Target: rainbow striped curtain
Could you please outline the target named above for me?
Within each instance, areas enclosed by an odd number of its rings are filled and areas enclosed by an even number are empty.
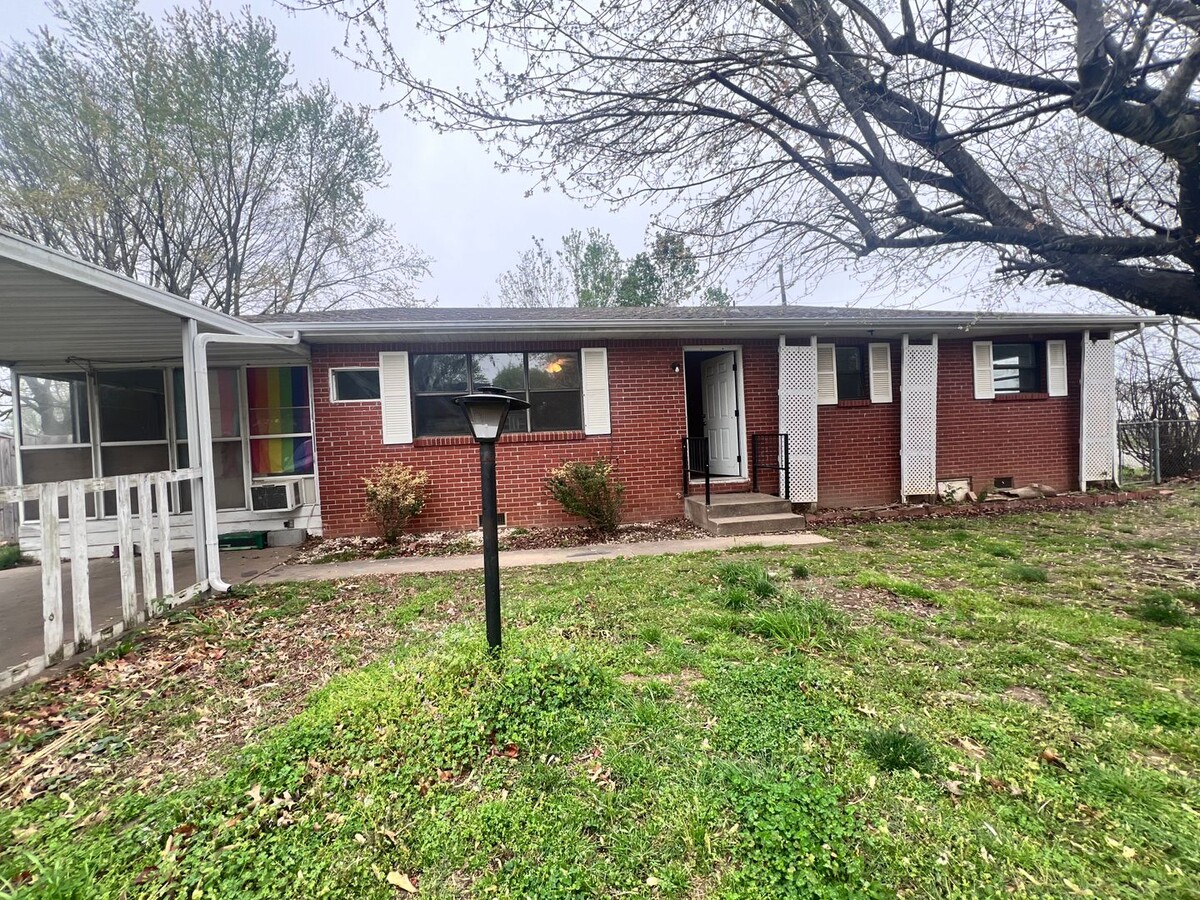
[[[283,438],[252,438],[251,443],[252,474],[257,477],[313,474],[313,445],[312,438],[287,437]]]
[[[254,476],[301,475],[313,473],[313,448],[307,367],[268,367],[247,369],[247,390],[250,427],[252,472]]]

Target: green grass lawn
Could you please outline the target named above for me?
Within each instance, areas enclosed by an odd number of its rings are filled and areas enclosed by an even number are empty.
[[[72,677],[0,699],[0,757],[9,776],[1,796],[0,896],[35,897],[655,898],[970,897],[1200,897],[1200,489],[1161,502],[1093,512],[869,526],[831,531],[828,547],[634,559],[504,572],[506,647],[499,662],[485,653],[478,578],[455,575],[277,586],[181,613]]]

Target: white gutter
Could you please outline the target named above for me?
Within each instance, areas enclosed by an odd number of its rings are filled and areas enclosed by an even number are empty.
[[[647,337],[677,333],[690,334],[704,333],[773,336],[782,331],[841,334],[869,330],[901,333],[908,331],[958,330],[965,333],[991,329],[1017,330],[1068,329],[1131,330],[1168,321],[1165,317],[1062,315],[1052,314],[959,316],[854,318],[806,317],[771,318],[765,317],[663,318],[513,319],[497,320],[461,319],[431,319],[396,321],[302,321],[254,323],[272,330],[301,333],[312,339],[386,335],[418,335],[426,338],[438,334],[483,336],[592,333],[626,337]]]
[[[289,336],[205,333],[193,335],[194,393],[196,432],[196,442],[199,446],[202,475],[202,516],[209,585],[211,589],[220,593],[228,592],[232,585],[221,578],[216,493],[211,425],[207,349],[211,343],[248,344],[283,346],[299,345],[301,339],[298,330]]]

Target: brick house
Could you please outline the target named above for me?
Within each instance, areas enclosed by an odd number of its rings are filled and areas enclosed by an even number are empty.
[[[1115,457],[1114,335],[1139,326],[1132,317],[879,310],[796,306],[773,307],[622,309],[521,309],[453,308],[337,311],[252,320],[275,331],[298,331],[311,353],[313,429],[323,534],[333,536],[368,533],[361,480],[381,462],[406,462],[432,474],[432,496],[414,527],[427,530],[476,527],[478,511],[478,454],[452,398],[483,383],[495,383],[530,400],[532,409],[511,421],[498,452],[499,505],[510,525],[549,525],[569,521],[542,485],[546,472],[564,461],[611,458],[626,486],[626,519],[635,522],[679,517],[685,490],[685,438],[709,448],[712,491],[787,494],[791,502],[824,507],[863,506],[936,496],[946,482],[962,482],[977,490],[1036,481],[1064,489],[1113,480]],[[781,436],[787,435],[788,481],[781,485]],[[686,489],[701,492],[695,471]]]
[[[949,481],[980,489],[1040,481],[1062,489],[1113,480],[1115,464],[1114,340],[1152,318],[789,307],[560,309],[449,308],[354,310],[238,320],[0,232],[0,361],[14,371],[18,486],[80,484],[89,556],[109,556],[118,542],[118,481],[155,476],[165,483],[153,505],[176,524],[171,546],[203,545],[201,563],[218,573],[217,536],[240,531],[266,532],[285,542],[301,531],[329,536],[369,533],[362,480],[381,462],[407,462],[432,473],[432,498],[414,526],[426,530],[476,527],[479,502],[478,454],[452,398],[487,382],[522,395],[533,407],[512,419],[498,449],[499,506],[510,525],[546,525],[568,521],[543,486],[547,471],[568,460],[613,459],[625,488],[628,521],[676,518],[709,481],[714,508],[752,491],[815,507],[862,506],[936,496]],[[31,553],[41,545],[40,502],[24,491],[18,508],[20,545]],[[707,447],[708,478],[698,463]]]

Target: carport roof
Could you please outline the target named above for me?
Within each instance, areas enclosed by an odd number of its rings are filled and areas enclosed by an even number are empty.
[[[71,361],[103,364],[164,363],[182,358],[183,323],[189,319],[197,321],[199,331],[269,337],[277,333],[198,304],[0,230],[0,364],[26,368],[63,365]],[[281,353],[265,348],[264,353]]]

